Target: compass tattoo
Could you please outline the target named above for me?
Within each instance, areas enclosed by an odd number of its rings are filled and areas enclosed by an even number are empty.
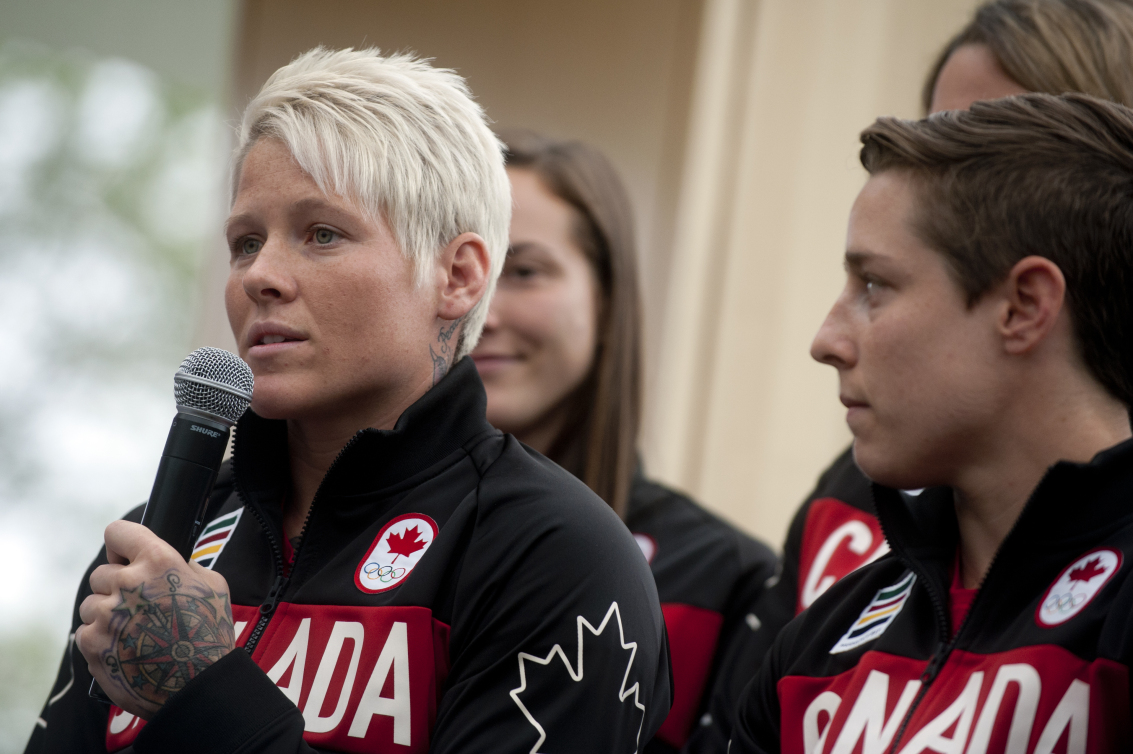
[[[104,653],[104,661],[111,675],[125,689],[140,701],[160,706],[206,668],[226,655],[235,646],[229,596],[196,586],[192,593],[183,588],[178,572],[170,570],[158,587],[141,585],[134,589],[120,589],[121,603],[112,610],[111,629],[115,638],[113,647]]]

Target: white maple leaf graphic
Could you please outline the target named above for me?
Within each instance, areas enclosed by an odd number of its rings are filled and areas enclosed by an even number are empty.
[[[635,750],[640,746],[640,734],[644,721],[645,706],[639,701],[639,682],[626,688],[637,650],[637,642],[626,642],[623,623],[617,601],[611,604],[597,629],[581,615],[577,615],[577,660],[574,667],[560,645],[556,643],[544,659],[525,652],[518,652],[520,686],[510,691],[510,695],[529,723],[538,731],[539,737],[528,754],[537,754],[547,737],[546,731],[523,703],[519,696],[527,689],[527,678],[525,662],[529,661],[542,666],[549,666],[556,655],[560,658],[572,681],[581,682],[584,676],[584,628],[596,637],[601,635],[614,616],[618,627],[620,647],[624,650],[629,650],[629,657],[618,695],[619,701],[624,702],[632,695],[634,706],[641,712],[641,721],[638,727]]]

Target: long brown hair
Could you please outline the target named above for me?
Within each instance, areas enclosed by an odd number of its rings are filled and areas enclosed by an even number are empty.
[[[641,412],[641,313],[634,228],[630,200],[612,164],[599,151],[579,141],[554,140],[528,131],[503,132],[508,167],[530,170],[537,175],[549,191],[570,205],[576,213],[575,240],[592,264],[602,292],[598,321],[597,346],[590,372],[569,400],[568,420],[547,455],[579,477],[624,519],[636,462],[636,444]]]
[[[980,6],[971,20],[945,47],[930,70],[922,91],[922,104],[926,113],[930,109],[936,82],[947,60],[956,49],[967,44],[984,44],[990,49],[1007,74],[1027,90],[1057,95],[1069,92],[1080,92],[1133,107],[1133,4],[1127,0],[993,0]]]

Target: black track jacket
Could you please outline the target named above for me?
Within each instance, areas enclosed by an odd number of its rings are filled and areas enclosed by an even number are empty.
[[[783,630],[740,703],[731,753],[927,752],[1049,754],[1079,754],[1130,751],[1130,663],[1133,658],[1133,579],[1129,578],[1133,548],[1133,439],[1101,453],[1089,464],[1060,462],[1049,469],[1000,548],[959,630],[950,625],[948,594],[959,541],[951,490],[931,489],[909,503],[893,490],[874,486],[877,511],[894,552],[846,577]]]
[[[246,413],[237,426],[232,463],[217,483],[216,507],[198,542],[192,559],[225,575],[230,588],[238,649],[188,682],[148,724],[86,699],[91,676],[73,641],[27,752],[426,752],[634,752],[655,733],[669,710],[670,688],[665,631],[653,580],[634,540],[611,510],[572,475],[486,424],[484,391],[471,359],[465,359],[402,415],[393,431],[362,430],[340,454],[319,488],[289,575],[284,577],[281,503],[289,482],[285,424]],[[85,581],[77,600],[90,593]]]
[[[667,629],[672,666],[674,692],[672,709],[646,750],[650,754],[676,751],[684,744],[704,708],[713,677],[718,673],[720,661],[737,636],[751,633],[744,620],[775,568],[777,559],[770,549],[702,508],[686,496],[646,479],[639,469],[632,484],[626,520],[650,566],[656,582]]]
[[[876,516],[870,482],[855,464],[850,446],[820,476],[816,486],[793,518],[785,544],[779,573],[759,595],[730,644],[724,647],[719,669],[707,706],[708,714],[703,716],[684,749],[689,754],[724,754],[732,731],[735,713],[742,692],[758,671],[763,659],[779,632],[800,612],[838,581],[856,569],[889,551]],[[670,629],[670,642],[676,643]]]

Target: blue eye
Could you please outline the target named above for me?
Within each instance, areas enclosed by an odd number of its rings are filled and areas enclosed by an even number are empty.
[[[313,238],[317,244],[324,245],[332,243],[338,236],[338,234],[331,230],[324,228],[319,228],[315,230]]]
[[[242,255],[252,255],[258,252],[262,247],[262,242],[253,238],[243,238],[238,243],[238,252]]]

